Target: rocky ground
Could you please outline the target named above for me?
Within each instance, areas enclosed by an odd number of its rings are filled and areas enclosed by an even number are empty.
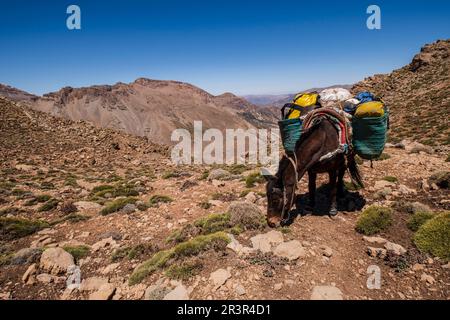
[[[450,271],[448,261],[419,251],[411,240],[414,234],[406,225],[415,211],[438,212],[449,209],[448,174],[450,167],[447,149],[430,147],[408,141],[386,148],[383,160],[361,163],[366,189],[356,190],[348,183],[348,192],[339,205],[339,214],[333,219],[327,215],[326,177],[320,177],[319,185],[324,185],[318,194],[318,206],[312,214],[303,214],[301,209],[307,191],[305,177],[300,184],[297,215],[290,225],[277,229],[269,229],[263,220],[266,205],[264,181],[258,174],[258,168],[241,166],[177,167],[170,163],[166,150],[143,139],[54,118],[2,100],[0,183],[0,299],[7,299],[360,299],[449,299]],[[354,230],[361,212],[373,205],[392,209],[392,224],[369,237]],[[375,265],[381,270],[381,288],[369,290],[367,283]]]

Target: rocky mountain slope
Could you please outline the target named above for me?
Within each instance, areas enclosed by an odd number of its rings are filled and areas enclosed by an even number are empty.
[[[368,90],[382,97],[391,109],[391,121],[390,140],[395,141],[401,141],[405,136],[429,145],[450,144],[450,40],[441,40],[434,43],[425,45],[413,59],[410,64],[388,74],[371,76],[358,83],[352,88],[353,92]]]
[[[31,94],[13,87],[6,85],[0,84],[0,96],[8,99],[14,101],[30,101],[37,98],[37,96]]]
[[[438,217],[448,224],[449,217],[438,213],[450,209],[448,194],[448,175],[450,164],[440,150],[404,141],[404,146],[387,146],[384,157],[371,168],[368,162],[360,163],[367,189],[355,191],[346,177],[348,191],[339,202],[339,215],[333,219],[327,216],[326,176],[320,176],[316,211],[312,215],[302,211],[307,191],[307,178],[299,183],[298,214],[290,225],[276,230],[268,229],[264,219],[266,204],[264,181],[253,166],[173,166],[169,160],[167,150],[142,138],[109,129],[99,129],[83,121],[75,122],[54,117],[0,98],[0,299],[222,299],[448,299],[450,283],[449,251],[444,232],[441,237],[439,256],[417,249],[415,227],[424,213],[431,219]],[[381,212],[391,220],[369,236],[359,233],[371,226],[360,221],[369,212]],[[366,287],[374,266],[380,269],[381,287],[376,289]]]
[[[158,81],[141,78],[129,84],[119,83],[112,85],[93,86],[84,88],[76,88],[66,87],[57,92],[46,94],[42,97],[34,97],[25,94],[21,95],[26,99],[21,99],[19,92],[15,93],[12,88],[8,91],[0,90],[0,94],[23,101],[35,109],[57,116],[72,120],[87,120],[100,127],[104,127],[118,129],[130,134],[147,137],[152,140],[160,143],[171,144],[170,136],[173,130],[177,128],[192,130],[194,120],[202,120],[204,129],[216,128],[221,130],[239,128],[269,127],[275,124],[275,115],[273,110],[259,108],[244,100],[229,93],[218,96],[214,96],[190,84],[173,81]]]

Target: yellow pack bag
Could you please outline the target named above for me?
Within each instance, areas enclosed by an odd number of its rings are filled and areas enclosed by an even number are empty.
[[[359,118],[372,117],[380,117],[384,116],[385,111],[384,110],[384,106],[382,102],[378,101],[371,101],[360,104],[357,108],[354,116]]]
[[[296,108],[291,108],[289,111],[287,118],[290,119],[298,118],[305,112],[301,112],[304,111],[306,112],[318,103],[319,94],[315,93],[299,93],[294,97],[293,102],[293,104],[298,107]]]

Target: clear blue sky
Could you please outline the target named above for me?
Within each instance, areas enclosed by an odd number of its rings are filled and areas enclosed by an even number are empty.
[[[353,83],[371,74],[387,72],[407,64],[423,44],[450,37],[450,1],[356,0],[352,1],[214,0],[203,1],[197,0],[100,1],[88,0],[28,1],[2,1],[0,8],[0,81],[36,94],[59,90],[63,86],[69,85],[74,87],[132,81],[139,77],[187,81],[216,95],[228,91],[238,94],[288,93],[314,86],[322,86],[340,83]],[[66,27],[66,7],[74,3],[81,7],[82,31],[69,31]],[[382,13],[382,29],[374,31],[366,29],[366,8],[371,4],[380,5]]]

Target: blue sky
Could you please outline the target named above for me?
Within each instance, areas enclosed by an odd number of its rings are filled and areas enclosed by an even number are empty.
[[[355,82],[375,73],[384,73],[407,64],[423,44],[450,37],[450,1],[357,0],[325,1],[201,0],[83,1],[79,0],[31,1],[16,0],[0,3],[0,83],[5,83],[36,94],[54,91],[69,85],[74,87],[132,81],[139,77],[186,81],[215,94],[230,92],[238,94],[272,94],[293,92],[312,87]],[[66,7],[71,4],[80,5],[82,30],[69,31],[66,27]],[[372,3],[381,7],[382,30],[368,30],[366,26],[366,9]]]

